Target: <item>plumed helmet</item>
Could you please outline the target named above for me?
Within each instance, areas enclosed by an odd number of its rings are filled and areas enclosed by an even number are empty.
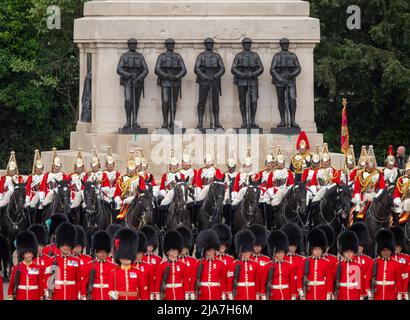
[[[206,256],[205,255],[205,252],[209,249],[213,249],[218,250],[220,246],[218,235],[214,230],[209,229],[207,230],[202,230],[198,235],[196,239],[196,251],[199,252],[202,257]]]
[[[327,240],[326,234],[323,230],[319,228],[314,228],[316,229],[311,230],[308,235],[307,237],[308,249],[308,253],[311,254],[314,247],[319,247],[325,252],[328,245]]]
[[[48,225],[49,227],[49,233],[50,237],[54,234],[55,234],[57,227],[61,224],[65,222],[68,222],[68,218],[65,215],[57,213],[57,214],[52,215],[48,221],[50,221]]]
[[[356,222],[348,229],[352,231],[357,235],[359,243],[359,246],[364,246],[362,247],[367,248],[369,243],[369,232],[367,226],[362,222]]]
[[[394,234],[395,242],[396,246],[399,246],[403,248],[405,245],[405,234],[404,229],[398,226],[392,226],[390,229],[390,231]]]
[[[212,230],[214,230],[217,234],[221,245],[225,245],[228,249],[231,246],[232,242],[232,235],[230,227],[226,224],[222,223],[219,223],[212,226]]]
[[[34,233],[30,231],[22,231],[17,235],[16,240],[16,247],[18,256],[22,259],[25,253],[29,252],[33,253],[34,256],[38,255],[37,254],[38,245],[36,237]]]
[[[283,251],[287,254],[289,247],[289,241],[287,236],[286,233],[280,230],[274,230],[269,234],[268,239],[269,252],[271,257],[278,251]]]
[[[47,231],[44,225],[42,224],[32,224],[28,229],[28,231],[30,231],[34,233],[36,237],[38,245],[46,246],[48,242],[48,236]]]
[[[143,252],[144,253],[148,252],[147,251],[147,239],[146,235],[142,232],[141,231],[137,231],[137,234],[139,239],[139,243],[137,251],[137,253]]]
[[[83,227],[79,225],[75,225],[75,226],[77,230],[77,234],[76,241],[75,245],[77,246],[86,247],[87,245],[87,236],[85,231]]]
[[[64,222],[57,227],[56,234],[56,244],[58,248],[62,247],[62,246],[66,245],[74,249],[77,238],[77,230],[75,226],[68,222]]]
[[[353,231],[349,230],[344,230],[338,237],[338,250],[340,254],[342,254],[346,251],[351,250],[355,253],[359,252],[358,251],[358,245],[359,243],[357,235]]]
[[[153,226],[149,225],[145,225],[139,230],[142,232],[146,235],[147,239],[147,246],[150,245],[154,247],[154,251],[158,246],[159,244],[158,235],[156,230]]]
[[[163,251],[166,253],[172,249],[178,250],[179,252],[182,250],[183,246],[183,239],[180,233],[174,230],[171,230],[166,233],[164,237]]]
[[[176,228],[176,231],[181,234],[183,241],[183,247],[188,249],[191,250],[193,246],[193,236],[192,231],[185,226],[180,226]]]
[[[249,227],[250,232],[251,230],[255,236],[255,245],[258,246],[262,246],[263,249],[266,245],[267,243],[267,239],[268,235],[265,226],[264,226],[260,224],[254,224]]]
[[[286,233],[289,243],[290,246],[296,246],[297,248],[296,252],[300,253],[303,249],[303,233],[301,228],[296,224],[292,222],[289,222],[282,227],[281,230]]]
[[[111,251],[112,245],[112,239],[110,235],[107,231],[101,230],[95,233],[92,238],[92,249],[95,253],[102,250],[108,253],[112,252]]]
[[[388,249],[392,251],[393,253],[395,250],[395,237],[392,231],[391,231],[387,229],[382,229],[376,233],[376,244],[377,254],[380,255],[381,251],[384,249]]]
[[[120,229],[116,234],[114,240],[114,258],[116,263],[120,265],[120,259],[128,259],[132,261],[132,262],[136,259],[137,251],[139,243],[139,238],[137,234],[134,230],[130,229]]]
[[[235,246],[236,252],[238,256],[242,253],[245,252],[253,252],[253,249],[255,245],[255,240],[256,242],[255,236],[252,231],[248,230],[240,230],[235,236]]]

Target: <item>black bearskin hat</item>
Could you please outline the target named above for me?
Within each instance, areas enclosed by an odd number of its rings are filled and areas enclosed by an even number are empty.
[[[281,230],[286,233],[289,242],[289,246],[296,246],[297,248],[296,252],[299,253],[303,250],[303,236],[302,229],[296,224],[292,222],[289,222],[282,227]]]
[[[402,228],[398,226],[392,226],[390,229],[390,231],[394,234],[396,247],[397,246],[399,246],[403,248],[405,245],[405,234],[403,228]]]
[[[335,234],[334,230],[332,226],[327,224],[322,224],[317,227],[324,231],[327,239],[328,247],[333,248],[335,240]]]
[[[268,240],[269,252],[271,257],[278,251],[283,251],[287,253],[289,249],[289,241],[286,233],[280,230],[273,230],[269,235]]]
[[[159,244],[158,235],[156,230],[153,226],[149,225],[145,225],[139,230],[144,233],[147,238],[147,246],[150,245],[154,247],[154,251],[158,246]]]
[[[120,264],[120,259],[128,259],[134,262],[136,258],[139,243],[139,239],[138,235],[134,230],[130,229],[120,229],[116,234],[114,240],[114,256],[116,264]]]
[[[212,228],[217,234],[221,245],[225,245],[228,249],[231,246],[232,242],[232,235],[230,227],[227,224],[221,223],[217,224],[215,224]]]
[[[83,227],[79,225],[75,225],[75,226],[77,230],[77,234],[76,241],[75,245],[77,246],[86,247],[87,243],[87,237],[85,231]]]
[[[359,246],[364,246],[362,247],[367,248],[369,243],[369,232],[367,226],[362,222],[356,222],[348,229],[352,231],[357,235],[359,242]]]
[[[384,249],[390,249],[393,253],[395,250],[395,238],[393,232],[387,229],[382,229],[376,233],[376,242],[377,254],[380,255],[380,252]]]
[[[192,231],[185,226],[180,226],[175,230],[181,234],[183,241],[183,247],[188,249],[191,250],[193,246],[193,236]]]
[[[352,231],[350,230],[344,230],[338,237],[338,250],[340,254],[342,254],[346,251],[351,250],[355,253],[359,252],[358,251],[358,247],[359,243],[357,235]]]
[[[109,233],[103,230],[100,230],[95,233],[92,238],[92,250],[95,252],[99,252],[97,251],[103,250],[109,253],[111,252],[112,244],[112,239]]]
[[[117,224],[111,224],[107,226],[106,230],[112,239],[114,239],[116,233],[121,229],[122,229],[121,225]]]
[[[264,226],[260,224],[254,224],[249,227],[250,232],[251,230],[255,236],[255,245],[257,246],[261,246],[263,249],[266,245],[267,243],[267,239],[268,235],[265,226]]]
[[[182,251],[183,245],[183,239],[180,233],[174,230],[173,230],[166,232],[164,238],[163,250],[166,254],[169,250],[174,249],[180,251]]]
[[[254,249],[256,239],[255,236],[252,231],[248,230],[240,230],[235,236],[235,244],[236,252],[238,256],[242,253],[245,252],[253,252],[253,247]]]
[[[17,235],[16,240],[16,247],[18,256],[22,259],[23,259],[24,254],[28,252],[32,252],[35,256],[37,255],[38,243],[36,237],[34,233],[30,231],[22,231]]]
[[[38,244],[38,245],[45,246],[47,245],[48,241],[48,236],[47,231],[44,225],[42,224],[32,224],[28,229],[28,231],[30,231],[34,233],[36,237]]]
[[[318,247],[322,248],[323,252],[325,252],[328,246],[327,239],[325,232],[321,229],[320,228],[316,228],[312,230],[308,234],[307,238],[308,248],[308,254],[311,254],[311,252],[314,247]]]
[[[63,222],[65,223],[60,224],[56,230],[56,244],[59,249],[62,245],[66,245],[74,249],[77,237],[77,230],[74,225],[68,222]]]
[[[212,249],[219,250],[220,244],[218,236],[218,234],[213,230],[207,229],[209,230],[204,230],[199,233],[196,239],[196,251],[203,257],[204,257],[205,253],[208,249]]]
[[[49,232],[50,237],[56,233],[56,230],[59,225],[65,222],[68,222],[68,218],[65,215],[57,213],[58,214],[55,214],[50,217]]]
[[[147,239],[146,235],[142,232],[141,231],[137,231],[138,236],[139,240],[139,244],[138,246],[137,253],[143,252],[144,253],[148,252],[147,251]]]

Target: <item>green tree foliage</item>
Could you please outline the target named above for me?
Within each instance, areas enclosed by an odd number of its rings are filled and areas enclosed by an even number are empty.
[[[373,144],[380,165],[386,155],[388,144],[410,146],[410,2],[406,0],[357,0],[353,2],[344,0],[311,0],[311,15],[320,19],[321,25],[321,43],[315,48],[315,115],[319,132],[323,132],[326,140],[333,151],[340,152],[341,98],[345,96],[349,99],[348,116],[351,144],[355,144],[355,151],[360,152],[361,145]],[[361,30],[349,30],[346,25],[347,18],[351,15],[345,11],[351,5],[358,5],[361,10]]]

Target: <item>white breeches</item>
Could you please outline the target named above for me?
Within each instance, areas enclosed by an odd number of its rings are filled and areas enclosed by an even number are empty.
[[[196,201],[203,201],[206,197],[209,191],[210,185],[205,185],[198,193],[197,198],[196,196]]]
[[[126,198],[125,198],[123,202],[124,205],[128,205],[126,204],[130,205],[133,201],[135,197],[136,196],[130,196]]]
[[[76,208],[80,206],[83,200],[83,192],[79,191],[77,192],[75,192],[74,199],[72,201],[70,205],[70,208]]]
[[[325,195],[327,190],[327,188],[325,187],[321,187],[314,196],[312,202],[314,202],[321,201]]]
[[[173,189],[169,190],[164,196],[164,199],[161,201],[160,206],[164,206],[169,205],[172,201],[174,197],[174,190]]]
[[[273,188],[269,188],[262,194],[261,192],[260,201],[258,202],[263,203],[267,203],[271,202],[274,196],[274,193]]]
[[[245,195],[247,188],[248,187],[242,187],[236,195],[234,199],[233,200],[232,205],[234,206],[239,204],[243,199]]]
[[[410,212],[410,199],[405,199],[403,202],[403,211],[406,212]]]
[[[274,195],[272,200],[271,203],[272,206],[278,206],[282,201],[288,190],[285,186],[284,188],[279,188]]]
[[[31,200],[29,204],[30,208],[35,208],[38,204],[40,200],[38,193],[36,193]]]
[[[0,201],[0,208],[6,206],[7,206],[10,201],[11,197],[13,193],[13,190],[8,190],[8,191],[4,193],[2,199]]]
[[[54,192],[54,190],[50,190],[52,191],[49,191],[45,197],[44,201],[43,201],[42,205],[45,206],[51,203],[52,203],[53,200],[55,195]]]
[[[376,193],[374,192],[367,192],[363,194],[363,202],[369,201],[369,202],[373,201],[373,200],[376,195]]]

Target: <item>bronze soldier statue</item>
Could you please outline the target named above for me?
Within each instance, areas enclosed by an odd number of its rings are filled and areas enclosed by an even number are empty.
[[[296,100],[296,77],[301,73],[301,68],[297,57],[295,54],[288,51],[289,45],[289,41],[286,37],[280,40],[280,44],[282,51],[276,54],[273,58],[270,71],[272,78],[272,84],[274,84],[276,88],[278,100],[278,104],[281,120],[277,127],[287,127],[286,118],[286,99],[288,102],[291,122],[289,127],[299,128],[299,126],[295,120],[295,116],[297,107]]]
[[[198,109],[198,123],[197,128],[203,128],[203,123],[205,110],[205,106],[209,91],[211,97],[210,120],[211,124],[210,126],[212,129],[212,112],[213,114],[215,128],[222,128],[222,127],[219,121],[219,97],[221,94],[221,77],[225,72],[225,68],[221,56],[213,50],[214,44],[214,40],[211,38],[205,38],[204,43],[206,50],[198,55],[195,65],[194,71],[197,76],[196,82],[199,84],[199,99],[197,107]]]
[[[242,44],[244,50],[236,55],[234,59],[231,71],[234,76],[234,84],[238,86],[238,90],[240,103],[240,109],[243,122],[241,128],[260,128],[255,122],[257,108],[258,90],[258,77],[263,73],[264,69],[259,55],[255,52],[251,51],[252,41],[249,37],[242,40]]]
[[[141,93],[143,93],[144,87],[144,80],[148,73],[148,67],[142,54],[136,52],[137,44],[137,40],[132,38],[128,40],[128,45],[129,51],[123,54],[118,62],[117,73],[121,76],[120,83],[124,88],[126,119],[126,123],[124,126],[124,130],[131,127],[135,129],[140,127],[137,122],[137,119],[140,102]]]
[[[175,119],[178,96],[181,96],[181,80],[187,73],[184,62],[181,56],[174,52],[175,41],[172,39],[166,39],[165,44],[167,51],[164,53],[160,54],[156,62],[155,73],[158,77],[158,83],[161,87],[162,108],[163,116],[163,123],[162,128],[173,128]],[[170,120],[168,123],[168,112],[170,115]]]

